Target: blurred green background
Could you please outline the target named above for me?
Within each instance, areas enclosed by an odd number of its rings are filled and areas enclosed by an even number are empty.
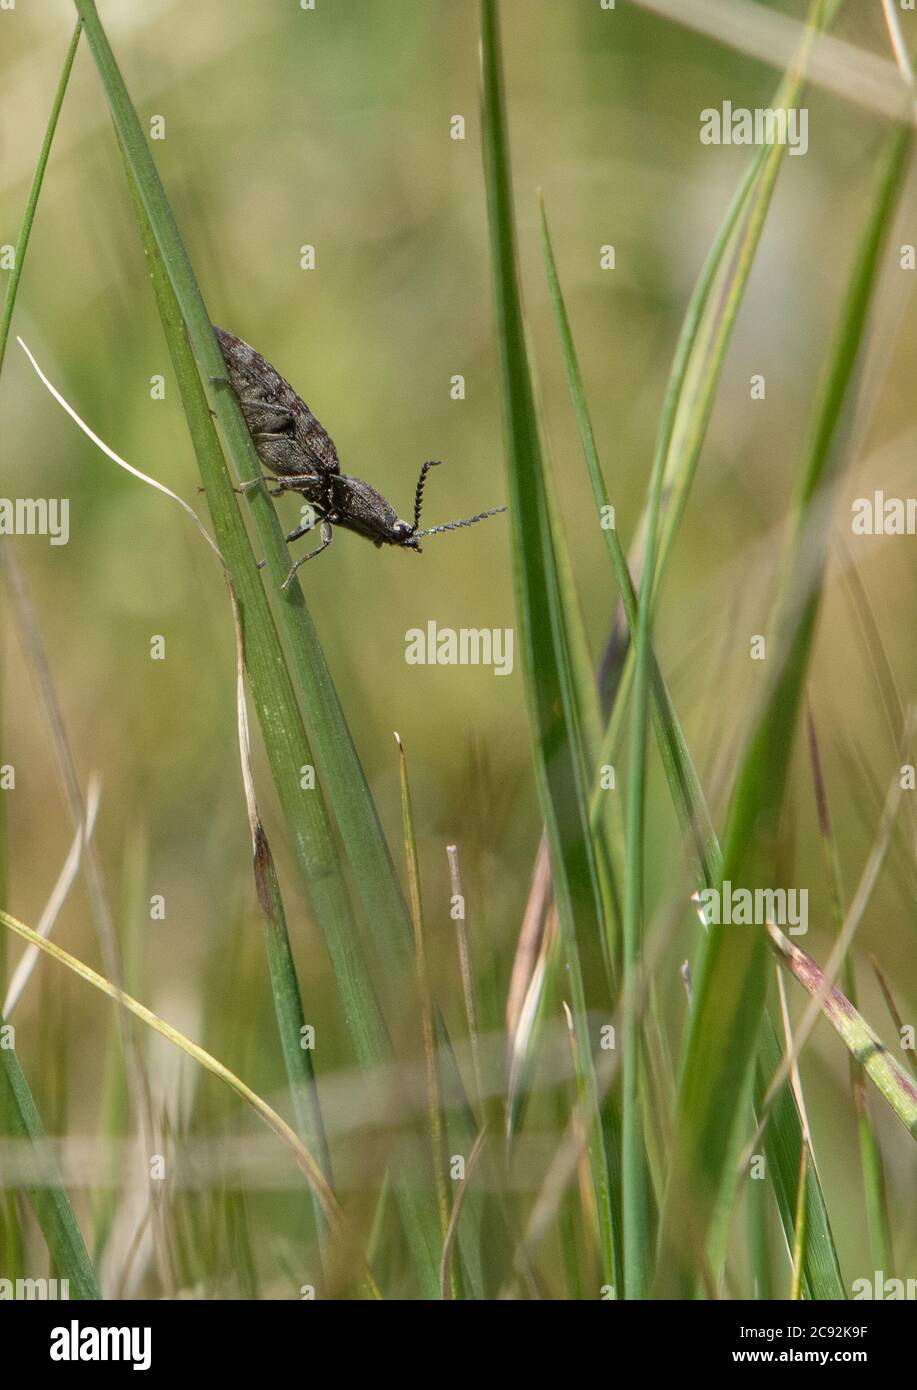
[[[420,462],[444,459],[427,486],[427,526],[504,502],[503,443],[479,136],[478,12],[473,0],[318,0],[314,12],[275,0],[252,4],[102,3],[99,8],[131,94],[146,124],[162,116],[166,135],[151,147],[214,321],[255,345],[299,390],[336,442],[344,469],[373,483],[407,516]],[[167,900],[165,921],[151,922],[134,900],[141,997],[267,1090],[283,1085],[254,898],[236,739],[233,630],[218,567],[180,510],[111,465],[57,408],[12,343],[0,387],[3,495],[70,497],[71,543],[56,549],[37,536],[13,542],[31,592],[81,776],[103,779],[97,838],[120,923],[132,873]],[[535,193],[542,188],[619,531],[628,544],[642,505],[667,371],[690,289],[750,155],[698,142],[699,111],[711,105],[767,105],[776,69],[620,1],[613,13],[591,0],[504,0],[502,14],[523,278],[549,455],[596,662],[617,602],[593,513],[545,287]],[[409,756],[435,984],[456,1027],[461,1021],[445,844],[460,845],[484,1027],[498,1031],[539,829],[521,672],[499,679],[484,667],[407,667],[403,634],[413,626],[502,627],[514,624],[507,518],[429,540],[422,557],[373,547],[346,532],[301,578],[376,799],[400,861],[396,728]],[[749,636],[766,628],[783,519],[804,446],[818,374],[862,223],[884,122],[867,110],[811,88],[808,155],[785,160],[659,611],[658,648],[708,794],[719,815],[761,677],[748,655]],[[87,47],[81,44],[45,180],[13,326],[76,409],[114,449],[206,512],[103,95]],[[897,757],[849,590],[851,564],[866,588],[902,699],[915,690],[915,538],[850,542],[849,501],[878,487],[903,496],[913,475],[915,338],[909,274],[892,267],[882,302],[874,411],[837,504],[838,530],[810,689],[848,892],[857,881]],[[35,923],[72,839],[46,725],[8,615],[5,619],[3,760],[16,764],[16,793],[6,793],[12,912]],[[111,1019],[96,997],[43,961],[17,1014],[18,1047],[52,1130],[92,1133]],[[48,0],[0,14],[0,243],[13,243],[74,17],[68,4]],[[834,1233],[850,1276],[869,1272],[846,1053],[822,1023],[802,1065],[814,1118],[837,1132],[816,1151],[831,1209],[850,1212]],[[256,739],[259,796],[283,882],[307,1011],[320,1034],[319,1074],[353,1063],[324,950],[301,900]],[[913,841],[899,836],[858,938],[891,976],[906,1018],[916,1005]],[[807,761],[799,745],[785,855],[810,892],[809,953],[825,960],[829,901]],[[684,882],[676,827],[653,756],[649,908],[672,911]],[[910,1142],[878,1105],[903,1268],[916,1264],[917,1212]],[[682,922],[657,981],[678,1046],[684,1007],[677,970],[697,927],[685,894]],[[83,886],[77,883],[56,932],[71,951],[99,963]],[[154,1048],[156,1100],[175,1117],[198,1079]],[[851,6],[837,33],[887,58],[879,5]],[[862,970],[860,1010],[889,1032],[875,981]],[[65,1016],[67,1044],[43,1067],[42,1029]],[[899,242],[914,241],[913,200],[906,201]],[[766,375],[766,400],[749,399],[751,374]],[[280,1232],[286,1212],[279,1199],[263,1218]],[[600,269],[602,245],[615,245],[616,269]],[[315,270],[300,269],[302,245],[315,246]],[[166,660],[149,659],[153,636],[165,637]],[[465,141],[450,139],[452,116],[465,117]],[[465,377],[465,400],[450,399],[453,375]],[[150,397],[155,374],[166,378],[165,400]],[[803,4],[777,7],[801,20]]]

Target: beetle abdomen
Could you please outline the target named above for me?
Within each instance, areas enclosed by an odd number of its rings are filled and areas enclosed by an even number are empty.
[[[269,470],[283,476],[313,475],[318,473],[339,474],[340,464],[334,443],[296,391],[255,349],[234,335],[214,327],[226,362],[230,383],[238,399],[259,456]]]

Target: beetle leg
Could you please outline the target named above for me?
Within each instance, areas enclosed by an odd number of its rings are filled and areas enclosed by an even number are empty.
[[[237,494],[244,495],[247,490],[266,480],[269,475],[261,475],[260,477],[247,480],[239,486],[234,486],[232,490]],[[206,493],[206,487],[200,485],[196,488],[198,493]]]
[[[281,587],[286,592],[299,568],[308,560],[318,555],[331,544],[333,533],[331,522],[323,518],[321,525],[321,544],[317,547],[300,558],[292,565],[288,574]],[[287,542],[297,539],[311,529],[311,527],[304,526],[296,529],[287,537]]]
[[[285,541],[289,544],[307,534],[315,528],[315,518],[310,521],[302,523],[285,536]],[[323,518],[323,527],[325,523]]]

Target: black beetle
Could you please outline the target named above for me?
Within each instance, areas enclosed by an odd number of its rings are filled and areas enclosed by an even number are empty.
[[[300,494],[311,506],[321,520],[321,545],[300,558],[291,568],[283,586],[287,587],[300,566],[330,546],[334,526],[339,526],[372,540],[377,547],[387,543],[421,553],[419,539],[436,533],[467,526],[507,509],[500,506],[467,518],[420,531],[420,517],[427,472],[440,462],[432,459],[422,465],[415,492],[413,522],[402,520],[381,493],[361,479],[341,473],[337,450],[330,437],[297,392],[255,349],[234,335],[216,327],[216,333],[229,373],[227,380],[238,399],[259,458],[272,477],[271,497],[289,491]],[[286,538],[288,544],[312,530],[313,520],[290,531]],[[244,488],[260,484],[261,478],[243,484]]]

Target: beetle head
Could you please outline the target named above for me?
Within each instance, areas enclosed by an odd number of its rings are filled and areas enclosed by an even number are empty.
[[[398,518],[391,527],[390,543],[421,553],[421,548],[415,536],[416,525]]]

